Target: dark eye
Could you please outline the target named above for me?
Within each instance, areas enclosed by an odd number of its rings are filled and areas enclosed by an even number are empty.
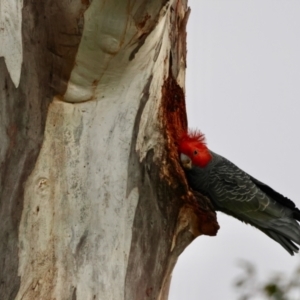
[[[199,154],[198,153],[197,149],[196,151],[195,149],[193,153],[195,154],[193,155],[195,155]]]

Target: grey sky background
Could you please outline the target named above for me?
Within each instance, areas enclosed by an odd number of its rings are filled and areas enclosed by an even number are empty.
[[[206,135],[209,148],[229,159],[245,171],[291,199],[300,207],[300,22],[300,0],[189,0],[192,11],[188,25],[187,103],[189,126],[201,129]],[[276,271],[289,275],[300,263],[299,255],[292,257],[278,244],[256,229],[218,212],[218,219],[221,229],[216,237],[203,236],[195,240],[182,254],[174,270],[169,300],[228,300],[237,299],[237,295],[233,287],[233,282],[242,272],[238,265],[240,260],[248,260],[257,266],[259,278],[266,279]]]

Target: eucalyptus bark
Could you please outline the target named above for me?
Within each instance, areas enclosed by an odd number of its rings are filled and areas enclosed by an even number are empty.
[[[0,299],[79,299],[111,299],[116,300],[167,299],[172,270],[180,253],[199,234],[215,235],[218,229],[215,214],[205,198],[190,191],[179,163],[176,143],[179,133],[187,128],[184,95],[186,59],[186,24],[189,12],[186,1],[146,0],[128,1],[81,0],[22,1],[0,0],[0,37],[3,42],[0,48],[0,88],[0,138],[1,142],[0,161]]]

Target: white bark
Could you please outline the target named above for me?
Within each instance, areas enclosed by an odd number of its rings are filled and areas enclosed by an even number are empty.
[[[84,31],[66,93],[63,98],[54,100],[49,108],[43,145],[33,172],[26,183],[24,205],[20,227],[20,255],[19,274],[21,278],[21,286],[16,299],[52,298],[61,299],[68,299],[73,292],[78,299],[124,299],[126,273],[131,243],[131,233],[139,195],[137,186],[127,191],[128,165],[133,128],[147,78],[153,77],[149,90],[149,97],[140,121],[136,148],[142,161],[150,149],[154,149],[154,160],[161,159],[163,142],[161,122],[157,117],[160,106],[162,80],[168,77],[171,27],[170,20],[172,2],[161,9],[157,24],[135,56],[134,60],[129,61],[130,55],[136,46],[134,41],[141,33],[131,15],[127,13],[129,2],[119,2],[117,6],[108,3],[94,0],[85,13]]]
[[[23,0],[1,0],[0,3],[0,57],[3,56],[5,60],[7,68],[15,87],[18,87],[20,79],[22,62],[23,61],[22,40],[21,25],[22,27],[22,15],[21,13],[23,5]]]
[[[67,299],[76,287],[77,299],[124,299],[124,282],[131,239],[131,230],[138,198],[137,188],[132,189],[126,196],[126,165],[130,143],[125,131],[122,135],[104,134],[108,124],[99,121],[102,117],[101,113],[107,109],[107,101],[72,105],[54,100],[49,109],[44,142],[34,170],[26,184],[24,206],[20,228],[20,266],[21,286],[17,299],[33,299],[38,290],[42,299],[50,293],[52,298]],[[117,126],[127,126],[125,116]],[[109,115],[112,125],[115,119],[115,115]],[[34,289],[31,294],[27,292]]]

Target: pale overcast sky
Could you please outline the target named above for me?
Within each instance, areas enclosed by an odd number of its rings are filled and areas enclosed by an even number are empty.
[[[245,171],[291,199],[300,207],[300,24],[300,0],[188,0],[192,11],[188,25],[187,107],[189,126],[199,128],[206,134],[208,145],[212,150],[228,158]],[[275,271],[280,271],[290,274],[300,262],[299,255],[292,257],[281,246],[259,231],[219,212],[218,219],[221,229],[216,237],[199,237],[182,254],[173,273],[173,278],[169,300],[232,300],[238,298],[232,284],[241,272],[237,264],[241,260],[248,260],[257,266],[260,278],[267,278]]]

